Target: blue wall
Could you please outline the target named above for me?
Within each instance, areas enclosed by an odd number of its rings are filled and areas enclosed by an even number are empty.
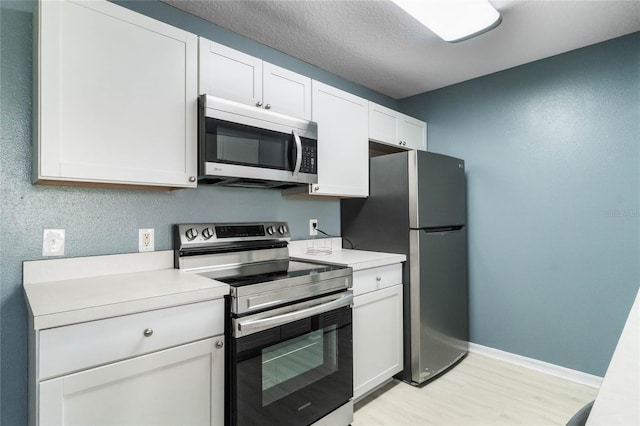
[[[627,36],[400,101],[401,109],[428,122],[428,150],[464,158],[468,173],[471,336],[473,342],[600,376],[604,375],[640,282],[640,32]]]
[[[1,110],[0,119],[0,182],[0,425],[22,425],[27,423],[27,313],[22,290],[22,261],[41,259],[42,233],[44,228],[66,228],[66,257],[137,252],[137,228],[155,228],[155,249],[162,250],[171,249],[170,229],[173,223],[196,221],[236,221],[268,219],[289,221],[294,240],[306,237],[309,218],[317,218],[322,229],[329,233],[339,233],[339,201],[324,199],[303,200],[282,197],[278,190],[238,189],[201,186],[197,189],[166,192],[44,186],[31,185],[32,61],[32,3],[1,0],[0,5],[0,44],[1,52],[0,75]],[[305,63],[226,31],[157,1],[127,2],[126,6],[163,21],[217,41],[385,105],[396,107],[396,101],[337,77]]]

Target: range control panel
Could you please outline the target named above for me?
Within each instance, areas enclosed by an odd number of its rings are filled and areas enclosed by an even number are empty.
[[[210,247],[231,243],[261,241],[275,240],[286,241],[290,240],[290,234],[287,222],[246,222],[244,223],[208,223],[180,224],[174,225],[174,249],[182,250],[187,248]]]

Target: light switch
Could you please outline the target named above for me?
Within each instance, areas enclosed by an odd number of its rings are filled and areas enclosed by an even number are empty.
[[[43,239],[42,256],[63,256],[65,251],[65,229],[44,229],[43,235]]]

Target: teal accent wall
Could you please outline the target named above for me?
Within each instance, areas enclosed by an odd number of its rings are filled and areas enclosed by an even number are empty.
[[[640,283],[640,32],[613,40],[399,101],[401,110],[428,122],[428,150],[465,159],[468,179],[470,287],[470,325],[472,342],[603,377]]]
[[[42,236],[44,228],[64,228],[66,232],[66,257],[136,252],[138,228],[155,228],[155,250],[171,250],[171,225],[179,222],[275,220],[289,221],[293,239],[303,239],[307,234],[309,218],[318,218],[321,229],[332,234],[340,233],[339,201],[327,199],[295,199],[283,197],[278,190],[230,188],[203,186],[193,189],[167,192],[31,185],[32,106],[32,2],[1,0],[0,5],[0,106],[0,189],[0,425],[25,425],[27,421],[28,363],[27,340],[27,312],[22,289],[22,261],[41,259]],[[160,2],[153,0],[126,2],[125,6],[157,19],[209,38],[366,98],[396,108],[396,101],[201,20]]]

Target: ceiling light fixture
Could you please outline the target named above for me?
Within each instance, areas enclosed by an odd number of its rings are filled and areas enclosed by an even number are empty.
[[[491,30],[500,24],[501,18],[497,10],[486,0],[391,0],[396,4],[444,40],[448,42],[458,42],[466,40]]]

